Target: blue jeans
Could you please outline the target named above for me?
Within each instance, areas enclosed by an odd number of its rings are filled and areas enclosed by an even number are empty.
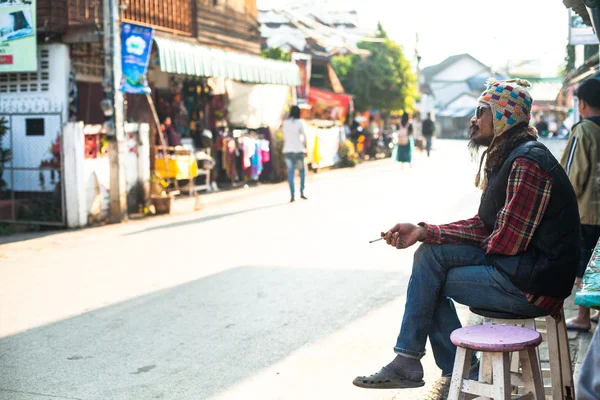
[[[284,156],[288,172],[288,180],[290,189],[291,197],[294,198],[295,196],[295,186],[294,182],[295,174],[295,169],[298,168],[300,172],[301,185],[300,192],[303,196],[305,187],[305,176],[304,153],[284,153]]]
[[[432,146],[432,137],[425,137],[426,143],[426,147],[427,155],[429,158],[431,150]]]
[[[543,309],[529,302],[524,293],[513,284],[506,274],[498,270],[487,261],[484,250],[474,246],[453,244],[433,245],[423,243],[415,253],[412,274],[408,285],[405,311],[400,332],[394,351],[399,354],[412,358],[419,359],[424,355],[427,337],[429,337],[436,363],[444,375],[449,376],[452,372],[456,349],[450,340],[450,334],[461,326],[452,300],[465,305],[486,310],[512,313],[530,317],[539,317],[547,314]]]

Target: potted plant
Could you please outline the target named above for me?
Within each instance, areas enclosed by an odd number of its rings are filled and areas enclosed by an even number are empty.
[[[158,214],[170,214],[174,200],[174,194],[166,192],[169,186],[167,181],[154,174],[151,179],[151,201],[155,211]]]

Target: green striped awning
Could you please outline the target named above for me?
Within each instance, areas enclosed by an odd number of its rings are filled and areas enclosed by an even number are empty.
[[[162,71],[170,73],[191,75],[207,77],[221,77],[243,82],[292,86],[300,85],[300,76],[298,67],[294,63],[266,59],[256,56],[211,48],[173,39],[155,36],[154,39],[158,47],[160,67]]]

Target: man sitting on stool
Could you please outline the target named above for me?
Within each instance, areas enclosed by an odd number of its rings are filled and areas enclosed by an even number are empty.
[[[356,386],[367,388],[410,388],[424,385],[421,359],[425,353],[426,342],[429,337],[436,362],[444,377],[452,374],[456,348],[450,340],[450,334],[461,326],[452,300],[475,308],[516,314],[532,318],[548,315],[559,316],[565,298],[569,296],[574,282],[579,258],[579,217],[575,193],[564,170],[546,147],[537,141],[537,131],[529,125],[533,101],[527,89],[529,83],[521,80],[497,81],[490,79],[485,90],[479,99],[476,114],[471,120],[469,148],[476,154],[481,146],[487,147],[482,156],[475,183],[483,192],[477,215],[470,219],[442,225],[399,223],[383,234],[388,244],[398,249],[405,249],[419,241],[424,242],[415,253],[412,274],[408,287],[405,311],[401,328],[394,350],[398,356],[374,375],[357,377],[353,382]],[[483,177],[480,171],[485,159]]]

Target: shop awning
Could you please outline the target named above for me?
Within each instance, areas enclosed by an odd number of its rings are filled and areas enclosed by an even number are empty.
[[[241,82],[295,86],[300,85],[300,73],[298,68],[294,63],[266,59],[256,56],[211,48],[183,41],[163,37],[156,35],[154,39],[158,47],[160,67],[162,71],[175,74],[181,74],[208,77],[219,77],[226,78]]]

